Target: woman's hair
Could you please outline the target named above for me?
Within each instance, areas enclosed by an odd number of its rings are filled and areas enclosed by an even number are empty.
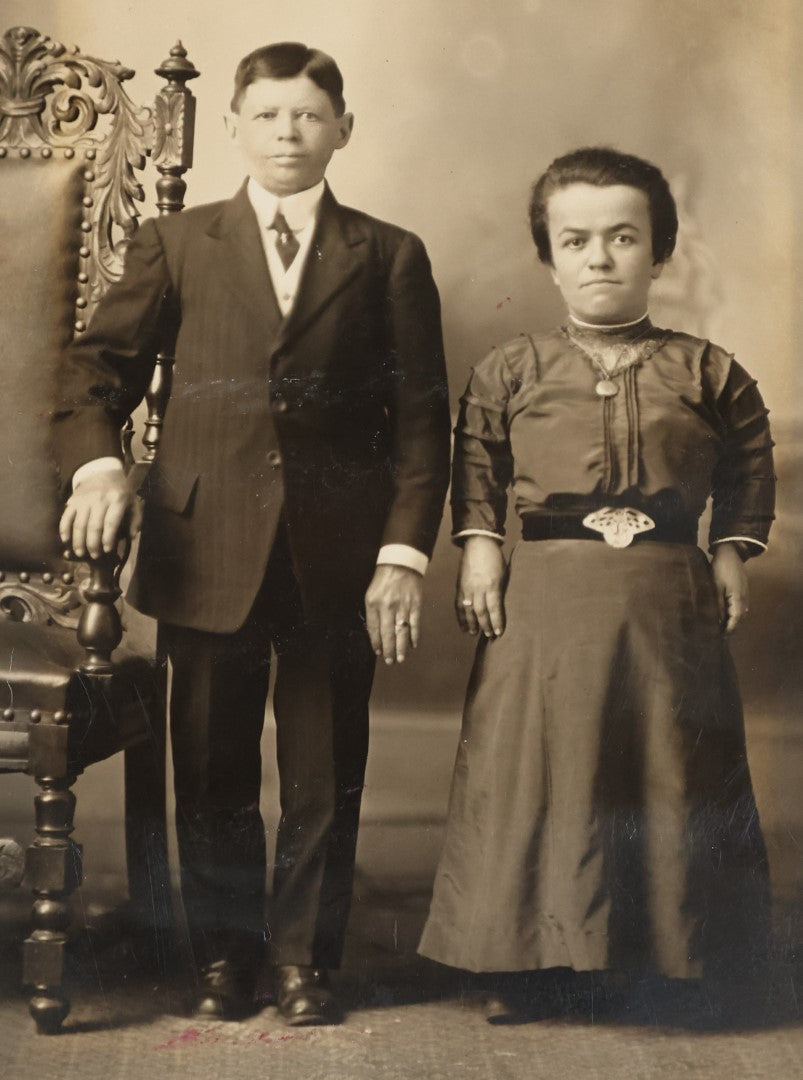
[[[251,52],[240,61],[235,72],[234,91],[231,103],[232,112],[238,113],[242,98],[248,86],[259,79],[287,79],[306,74],[330,98],[336,116],[342,116],[345,111],[342,75],[334,59],[326,53],[297,42],[281,42],[262,47]]]
[[[646,160],[605,147],[591,147],[576,150],[554,160],[533,186],[529,209],[530,225],[540,261],[552,265],[552,254],[548,230],[547,202],[550,196],[560,189],[575,183],[584,183],[601,187],[620,185],[627,185],[643,191],[648,199],[651,219],[653,259],[655,263],[665,262],[671,255],[675,246],[678,227],[676,204],[666,180],[658,168]]]

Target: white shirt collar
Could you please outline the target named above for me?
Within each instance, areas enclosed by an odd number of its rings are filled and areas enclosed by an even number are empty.
[[[292,231],[298,232],[314,221],[317,210],[325,189],[325,181],[321,181],[313,187],[291,195],[282,197],[277,196],[263,188],[253,177],[249,177],[247,188],[248,197],[261,225],[267,229],[273,222],[278,208],[282,212]]]

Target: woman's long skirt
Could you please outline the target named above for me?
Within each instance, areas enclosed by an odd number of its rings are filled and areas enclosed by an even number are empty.
[[[520,542],[513,554],[505,601],[508,628],[500,639],[480,643],[469,687],[453,782],[444,848],[420,951],[435,960],[471,971],[513,971],[565,966],[579,970],[616,968],[653,970],[674,978],[726,972],[766,947],[769,897],[767,862],[746,757],[742,711],[730,655],[719,624],[715,590],[708,560],[698,547],[647,541],[621,550],[593,541]]]

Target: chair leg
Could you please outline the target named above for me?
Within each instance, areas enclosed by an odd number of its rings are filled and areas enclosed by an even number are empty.
[[[70,1009],[63,987],[65,949],[71,917],[70,896],[82,880],[82,849],[70,837],[73,827],[76,798],[71,788],[76,776],[57,778],[37,776],[36,780],[42,790],[35,798],[37,837],[27,850],[26,871],[34,895],[32,932],[24,943],[23,982],[36,990],[28,1007],[40,1033],[48,1034],[57,1033]]]
[[[151,737],[147,742],[125,750],[125,806],[127,863],[130,899],[138,953],[144,966],[164,974],[172,967],[174,955],[173,917],[168,856],[166,808],[166,724],[164,708],[156,715],[150,715]]]

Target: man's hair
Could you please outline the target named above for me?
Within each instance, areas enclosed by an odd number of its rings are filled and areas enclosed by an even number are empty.
[[[261,47],[248,54],[239,63],[235,72],[234,91],[230,108],[235,113],[239,111],[242,98],[248,86],[261,78],[278,79],[288,79],[305,74],[330,98],[336,116],[342,116],[345,111],[342,75],[334,59],[326,53],[297,42],[282,42]]]
[[[552,265],[552,254],[548,228],[547,203],[550,196],[560,189],[576,183],[584,183],[601,187],[620,185],[627,185],[643,191],[648,198],[651,221],[653,261],[657,263],[666,261],[674,251],[678,227],[676,204],[666,180],[658,168],[646,160],[605,147],[591,147],[576,150],[554,160],[533,186],[529,209],[530,225],[540,261]]]

